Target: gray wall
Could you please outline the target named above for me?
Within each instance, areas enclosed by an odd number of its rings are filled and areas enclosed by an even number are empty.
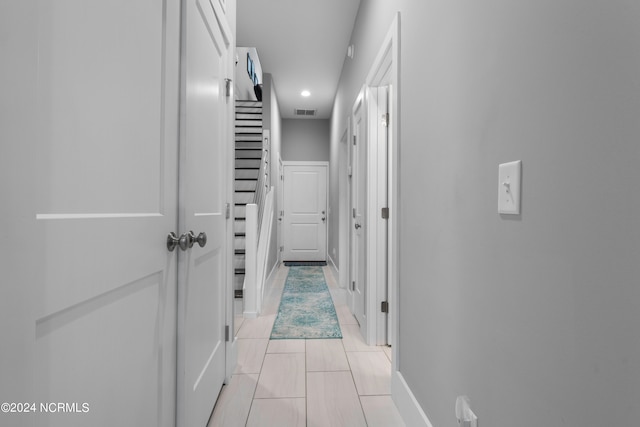
[[[401,11],[400,166],[400,302],[399,369],[435,427],[457,427],[454,412],[455,396],[467,393],[482,426],[507,427],[637,425],[640,418],[640,138],[640,3],[618,0],[514,1],[510,0],[460,1],[363,0],[354,31],[355,59],[346,61],[336,99],[331,132],[332,159],[336,159],[348,113],[397,9]],[[523,161],[522,215],[502,218],[497,212],[498,163],[519,159]],[[332,171],[332,189],[336,186],[340,171]],[[335,211],[339,198],[333,193],[330,201]]]
[[[277,206],[279,198],[278,195],[281,190],[279,186],[278,173],[278,157],[281,151],[282,127],[282,122],[275,85],[271,74],[263,73],[263,129],[268,129],[270,132],[271,142],[271,156],[270,160],[271,168],[271,186],[274,187],[274,218],[273,216],[271,243],[269,250],[266,272],[267,276],[278,262],[278,213],[279,207]]]
[[[330,121],[322,119],[282,119],[282,157],[284,161],[329,161],[330,154]]]

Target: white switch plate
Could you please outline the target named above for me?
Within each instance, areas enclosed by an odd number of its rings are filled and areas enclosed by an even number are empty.
[[[519,160],[514,162],[504,163],[499,165],[498,212],[501,214],[520,214],[521,176],[521,168],[522,162]]]

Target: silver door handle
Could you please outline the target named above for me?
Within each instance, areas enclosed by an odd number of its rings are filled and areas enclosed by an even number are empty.
[[[200,232],[197,237],[195,236],[194,235],[192,231],[188,232],[190,233],[192,237],[192,241],[191,245],[193,245],[193,242],[198,243],[200,247],[204,247],[206,245],[207,241],[207,236],[205,232]]]
[[[174,232],[170,232],[167,237],[167,249],[171,252],[178,246],[181,250],[185,251],[193,245],[192,234],[188,233],[184,233],[178,238]]]
[[[361,225],[359,223],[355,223],[355,226],[354,224],[355,229],[357,229],[361,228]]]

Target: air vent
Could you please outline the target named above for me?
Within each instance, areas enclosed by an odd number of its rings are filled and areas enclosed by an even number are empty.
[[[312,109],[314,110],[308,109],[294,109],[294,115],[299,116],[307,116],[305,117],[315,116],[317,111],[318,110]]]

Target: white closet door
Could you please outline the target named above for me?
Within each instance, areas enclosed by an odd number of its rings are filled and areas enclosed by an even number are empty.
[[[176,254],[167,252],[166,235],[177,227],[177,146],[179,91],[179,1],[22,0],[3,2],[0,8],[3,32],[3,62],[18,68],[9,78],[0,79],[2,91],[2,198],[11,206],[3,211],[2,282],[0,289],[3,347],[1,361],[0,402],[35,402],[36,414],[0,414],[1,425],[94,426],[173,426],[175,419]]]
[[[230,286],[226,287],[229,259],[232,251],[226,215],[233,152],[229,142],[233,102],[225,93],[227,73],[232,47],[232,37],[223,11],[217,1],[199,0],[183,1],[183,103],[181,137],[180,198],[180,232],[193,231],[194,236],[202,238],[189,249],[180,253],[178,299],[178,425],[186,427],[206,425],[225,377],[226,345],[225,338],[226,302],[230,295]]]

